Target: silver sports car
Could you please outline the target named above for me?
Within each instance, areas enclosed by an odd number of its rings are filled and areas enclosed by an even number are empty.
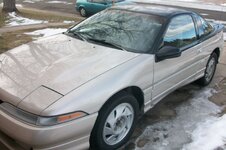
[[[88,148],[102,150],[108,150],[117,149],[127,142],[134,129],[136,123],[139,117],[150,109],[169,93],[182,86],[197,80],[200,85],[208,85],[212,80],[223,46],[223,25],[207,22],[196,13],[179,9],[157,6],[148,6],[137,4],[135,5],[115,6],[99,13],[72,27],[65,33],[43,38],[18,47],[0,55],[0,141],[9,147],[17,149],[20,147],[26,149],[75,149],[79,150]]]

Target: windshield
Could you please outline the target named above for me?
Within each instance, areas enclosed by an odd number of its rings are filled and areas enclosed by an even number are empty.
[[[78,35],[88,42],[93,41],[91,42],[103,43],[107,46],[111,45],[119,47],[124,50],[133,52],[142,53],[150,51],[152,47],[162,25],[159,17],[150,15],[148,14],[144,14],[126,11],[118,10],[113,10],[109,9],[109,10],[99,13],[77,25],[69,30],[68,32]]]

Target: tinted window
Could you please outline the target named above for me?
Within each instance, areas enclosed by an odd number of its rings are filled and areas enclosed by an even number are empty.
[[[194,23],[192,17],[189,15],[180,15],[182,16],[178,16],[172,19],[170,23],[164,38],[164,45],[167,46],[173,46],[179,48],[186,46],[196,41],[196,33]]]
[[[113,10],[109,9],[111,10],[104,11],[93,16],[87,19],[81,23],[72,28],[69,32],[79,33],[81,36],[89,41],[103,41],[112,45],[116,45],[121,47],[128,51],[134,52],[141,53],[147,52],[151,50],[154,44],[156,37],[161,29],[163,20],[160,17],[152,15],[140,13],[118,10]]]
[[[93,0],[94,3],[102,3],[102,4],[107,2],[104,0]]]
[[[116,3],[121,2],[126,0],[114,0],[114,3]],[[108,3],[112,3],[113,1],[111,0],[107,0]]]
[[[201,37],[201,38],[207,35],[212,32],[213,28],[210,24],[201,17],[197,15],[195,15],[195,16],[197,23],[198,29],[199,37]]]

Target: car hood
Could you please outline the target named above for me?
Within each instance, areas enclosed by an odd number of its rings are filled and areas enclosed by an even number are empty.
[[[58,95],[52,93],[55,100],[51,100],[48,105],[64,95],[75,89],[98,76],[119,65],[137,56],[138,54],[115,49],[85,42],[62,34],[41,39],[21,46],[0,55],[0,99],[7,101],[14,105],[17,105],[32,93],[36,92],[32,96],[32,100],[45,94],[52,92],[58,93]]]

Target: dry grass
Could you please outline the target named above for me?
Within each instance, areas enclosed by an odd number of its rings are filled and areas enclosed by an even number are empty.
[[[6,15],[5,14],[1,12],[1,8],[0,10],[0,28],[4,26],[5,25]]]
[[[11,32],[0,34],[0,54],[6,51],[16,47],[18,46],[29,42],[32,41],[32,36],[24,34],[26,32],[31,32],[38,29],[33,29],[31,30],[23,30]],[[66,20],[69,21],[80,21],[80,20],[74,17],[69,17],[61,16],[54,14],[48,14],[41,11],[41,12],[24,9],[20,9],[19,15],[27,18],[34,19],[42,20],[47,21],[50,23],[61,23]],[[8,14],[2,13],[1,8],[0,9],[0,28],[5,26],[5,21],[6,23],[7,19]],[[64,27],[66,28],[72,25],[66,25],[64,26],[60,26],[61,28]],[[58,27],[53,27],[56,28]]]
[[[54,14],[48,14],[41,11],[42,12],[33,11],[24,9],[20,9],[20,11],[19,15],[27,18],[34,19],[49,21],[50,23],[55,22],[62,22],[66,20],[71,21],[80,21],[80,20],[74,17],[69,17],[61,16]]]
[[[57,14],[51,13],[47,13],[43,11],[40,11],[28,9],[24,9],[20,8],[19,13],[19,15],[26,18],[42,20],[47,21],[51,23],[58,22],[62,22],[66,20],[69,21],[73,21],[78,22],[76,21],[81,21],[81,19],[77,18],[74,16],[75,17],[69,16],[61,16]],[[4,25],[4,23],[7,19],[7,14],[3,13],[2,14],[2,9],[0,6],[0,27],[3,27]]]
[[[8,50],[18,46],[26,43],[32,41],[32,37],[28,35],[22,34],[25,32],[21,31],[17,31],[15,32],[5,33],[0,36],[0,53],[2,53]]]
[[[23,44],[25,44],[33,40],[33,36],[34,37],[36,38],[40,36],[36,36],[34,35],[32,36],[33,35],[28,35],[24,34],[24,33],[42,29],[43,28],[36,28],[38,29],[21,30],[13,32],[10,32],[4,33],[1,35],[0,36],[0,54],[7,51],[8,50],[12,49]],[[71,25],[66,25],[64,26],[60,26],[60,28],[67,28]],[[53,28],[57,28],[59,27],[55,27]]]

